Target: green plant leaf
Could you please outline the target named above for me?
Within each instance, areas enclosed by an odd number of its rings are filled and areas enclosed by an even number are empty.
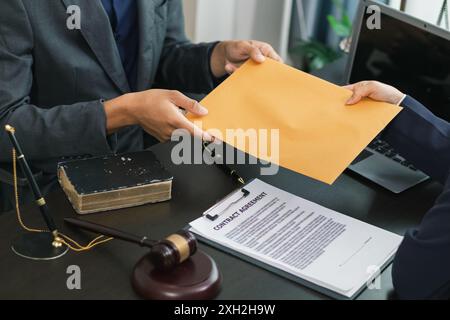
[[[352,28],[352,22],[348,14],[344,14],[343,17],[342,22],[350,31]]]
[[[349,36],[351,32],[351,28],[349,28],[346,24],[342,22],[337,20],[334,16],[330,15],[327,18],[330,25],[333,30],[338,36],[343,37],[347,37]]]
[[[338,52],[324,44],[320,42],[312,40],[313,41],[302,41],[297,44],[290,52],[290,53],[305,59],[308,63],[309,69],[314,70],[322,69],[326,65],[336,60],[342,55]]]

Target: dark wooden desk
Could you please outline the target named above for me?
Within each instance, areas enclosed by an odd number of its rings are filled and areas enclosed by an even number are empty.
[[[117,241],[112,242],[86,253],[69,253],[61,259],[48,262],[29,261],[14,255],[10,248],[13,238],[20,232],[14,214],[5,214],[0,217],[0,299],[137,299],[129,280],[134,265],[146,251],[138,247]],[[419,223],[424,214],[431,206],[441,190],[441,186],[431,183],[424,184],[399,196],[394,195],[358,177],[344,174],[334,186],[328,186],[282,169],[277,176],[260,178],[265,181],[297,195],[343,213],[399,234]],[[88,216],[84,219],[159,239],[176,231],[197,217],[205,210],[238,187],[215,166],[174,166],[170,160],[170,145],[161,145],[154,148],[155,153],[175,177],[172,201],[165,203]],[[219,299],[327,299],[323,295],[209,247],[202,245],[201,249],[211,255],[219,265],[224,281]],[[92,235],[71,229],[61,223],[64,217],[76,217],[75,213],[61,191],[51,195],[47,199],[55,218],[65,232],[84,242],[92,239]],[[358,299],[387,299],[392,293],[390,267],[382,275],[382,289],[363,292]],[[69,265],[78,265],[81,269],[81,290],[69,291],[66,286],[67,275],[66,270]],[[24,217],[28,224],[35,226],[41,222],[37,208],[31,206],[23,209]],[[242,166],[238,168],[245,178],[259,177],[259,169],[255,166]]]

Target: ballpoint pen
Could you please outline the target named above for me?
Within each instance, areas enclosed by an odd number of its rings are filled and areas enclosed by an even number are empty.
[[[10,139],[13,146],[16,151],[18,161],[22,170],[26,177],[29,185],[32,191],[35,198],[35,201],[39,208],[43,218],[49,230],[56,238],[58,233],[57,232],[56,224],[50,214],[49,209],[43,196],[33,175],[20,145],[15,136],[15,128],[7,124],[5,127]]]
[[[214,141],[212,142],[203,142],[203,147],[210,155],[215,161],[215,164],[224,172],[235,180],[243,185],[245,184],[245,180],[237,173],[237,171],[231,168],[227,165],[225,163],[222,158],[222,155],[218,154],[216,154],[215,150],[212,150],[208,148]]]

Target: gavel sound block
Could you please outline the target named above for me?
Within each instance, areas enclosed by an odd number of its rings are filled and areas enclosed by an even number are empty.
[[[167,300],[204,300],[216,298],[220,290],[222,278],[215,262],[206,254],[197,250],[197,241],[192,233],[185,231],[181,231],[161,241],[155,241],[129,234],[121,231],[85,221],[74,219],[65,219],[65,222],[79,228],[143,246],[151,249],[150,253],[143,257],[135,266],[132,276],[132,284],[135,291],[142,297],[146,299]]]
[[[194,255],[182,263],[169,270],[163,270],[155,268],[150,254],[142,258],[136,265],[132,275],[132,284],[135,291],[144,298],[154,300],[206,300],[215,298],[219,293],[221,286],[221,276],[214,261],[207,255],[198,250]]]

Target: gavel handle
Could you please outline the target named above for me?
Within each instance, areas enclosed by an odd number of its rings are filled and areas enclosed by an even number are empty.
[[[94,223],[71,218],[67,218],[63,220],[70,225],[74,226],[81,229],[106,236],[112,237],[115,239],[122,240],[128,242],[137,244],[143,247],[153,248],[152,247],[159,242],[148,239],[145,237],[140,237],[135,235]]]

